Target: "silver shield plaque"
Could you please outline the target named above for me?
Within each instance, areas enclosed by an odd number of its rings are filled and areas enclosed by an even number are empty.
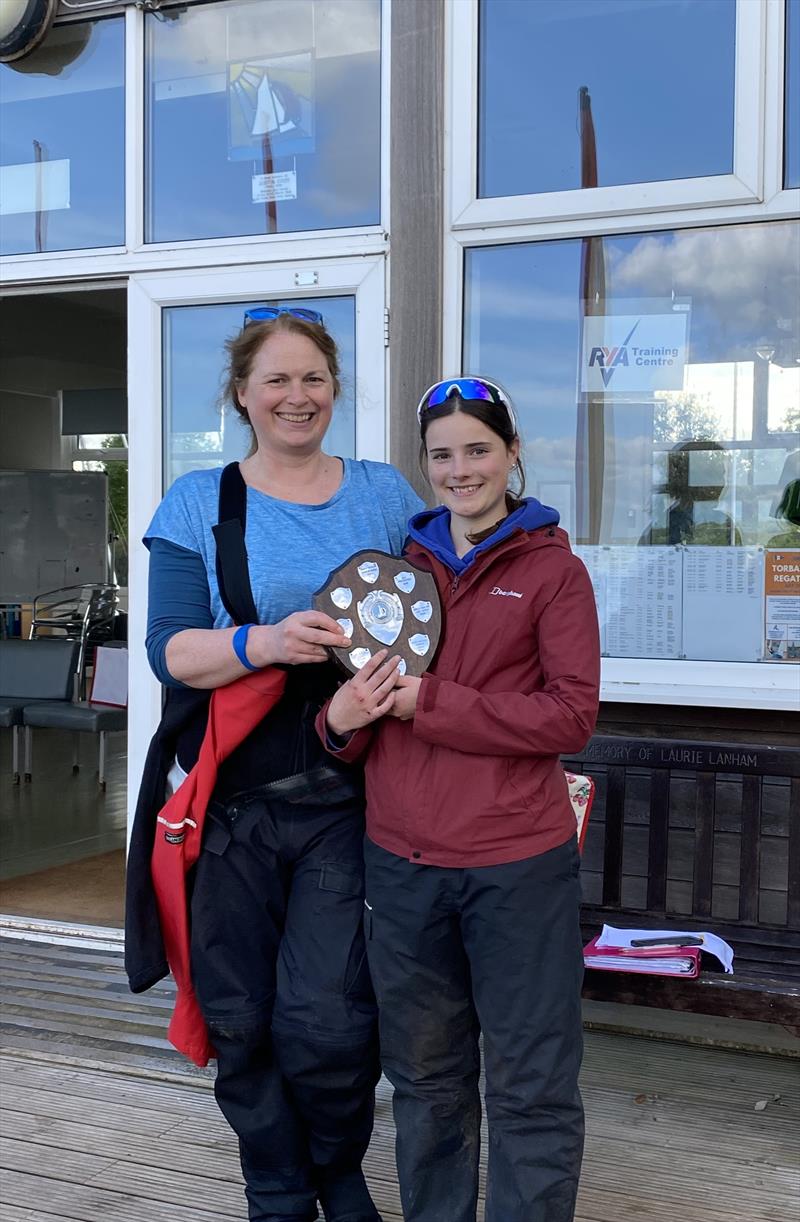
[[[389,656],[400,655],[400,673],[417,677],[424,673],[434,658],[441,634],[441,606],[435,582],[431,574],[410,564],[407,558],[398,558],[379,551],[358,552],[332,573],[324,587],[314,595],[313,607],[333,617],[346,631],[352,642],[349,647],[331,651],[339,663],[352,675],[382,648],[388,650]]]

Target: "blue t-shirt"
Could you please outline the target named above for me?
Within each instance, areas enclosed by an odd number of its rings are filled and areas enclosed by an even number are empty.
[[[275,623],[293,612],[310,609],[313,593],[325,584],[330,573],[358,550],[377,549],[400,555],[410,518],[425,506],[402,475],[388,464],[345,458],[342,482],[332,497],[320,506],[281,501],[248,486],[245,540],[253,596],[261,623]],[[148,654],[158,676],[169,683],[163,662],[167,639],[185,627],[203,626],[195,609],[187,605],[191,582],[176,589],[174,580],[158,580],[169,572],[170,561],[182,562],[177,549],[185,550],[189,576],[198,556],[204,568],[207,627],[230,627],[232,622],[221,601],[215,572],[216,548],[212,528],[217,521],[221,468],[191,471],[174,482],[157,510],[143,540],[152,551],[148,629]],[[167,554],[151,545],[157,538],[173,545]]]

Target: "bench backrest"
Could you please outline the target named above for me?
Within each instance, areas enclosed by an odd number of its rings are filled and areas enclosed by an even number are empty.
[[[703,927],[762,946],[765,959],[783,952],[800,928],[800,749],[721,743],[630,738],[597,735],[579,756],[564,758],[565,765],[594,777],[597,790],[583,855],[584,914],[588,927],[601,924],[644,925]]]
[[[80,642],[62,639],[12,640],[0,640],[0,697],[18,700],[28,699],[71,700]]]

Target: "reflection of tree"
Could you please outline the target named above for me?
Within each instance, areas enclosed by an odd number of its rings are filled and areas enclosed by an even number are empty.
[[[656,398],[654,422],[654,439],[658,442],[674,443],[701,438],[716,440],[720,436],[718,420],[706,401],[698,395],[681,392],[660,392]]]
[[[171,440],[171,479],[175,479],[188,471],[196,469],[205,469],[218,465],[223,449],[223,435],[221,431],[173,432]]]
[[[787,408],[783,419],[778,426],[777,431],[781,432],[796,433],[800,433],[800,402]]]
[[[217,452],[221,449],[220,434],[216,432],[209,432],[182,432],[174,435],[176,440],[180,437],[181,449],[194,452]]]

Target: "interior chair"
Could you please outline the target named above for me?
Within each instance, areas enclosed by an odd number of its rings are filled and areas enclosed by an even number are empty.
[[[23,715],[26,732],[33,728],[49,728],[73,731],[77,733],[88,732],[99,734],[98,775],[100,788],[105,791],[106,737],[108,733],[122,731],[127,728],[127,709],[95,704],[88,701],[70,702],[57,702],[43,701],[25,706]],[[26,781],[32,780],[30,771],[32,754],[29,737],[26,737]],[[73,759],[73,774],[77,773],[79,769],[77,738]]]
[[[75,732],[75,747],[73,759],[73,774],[79,770],[78,734],[84,732],[96,733],[99,737],[98,776],[101,789],[105,790],[106,740],[108,733],[124,731],[127,727],[127,650],[124,645],[115,644],[106,646],[98,646],[95,651],[92,698],[86,701],[40,701],[23,709],[23,719],[27,734],[32,727],[70,730]],[[26,759],[30,765],[30,745],[26,737]],[[29,768],[26,768],[26,780],[30,779]]]
[[[118,607],[118,587],[104,582],[57,588],[37,595],[33,602],[30,639],[58,637],[78,641],[80,646],[76,671],[74,699],[78,700],[85,695],[85,677],[87,657],[91,648],[111,640],[114,634],[114,620]]]
[[[80,648],[79,641],[43,638],[29,641],[16,639],[0,640],[0,726],[12,728],[12,758],[13,784],[20,784],[19,754],[19,732],[24,723],[24,710],[40,703],[55,703],[59,708],[71,701]],[[26,730],[24,771],[26,780],[30,780],[31,768],[31,753],[30,732]]]

